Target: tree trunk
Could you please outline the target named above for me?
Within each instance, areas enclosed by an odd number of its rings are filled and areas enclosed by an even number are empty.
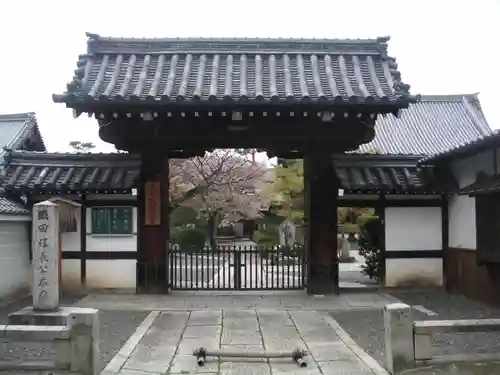
[[[210,246],[212,250],[215,250],[217,246],[217,242],[216,237],[217,233],[218,221],[218,213],[216,212],[210,212],[208,218],[207,232],[209,243]]]

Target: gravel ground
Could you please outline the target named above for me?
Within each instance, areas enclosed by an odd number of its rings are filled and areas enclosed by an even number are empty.
[[[120,349],[148,314],[148,312],[126,311],[111,311],[101,310],[99,314],[100,330],[101,344],[100,342],[102,368],[104,368]],[[44,359],[50,359],[54,357],[53,345],[46,343],[34,343],[8,342],[0,341],[0,360],[21,360]],[[12,313],[25,307],[31,305],[31,297],[19,299],[15,302],[0,306],[0,324],[7,324],[8,314]],[[74,304],[85,296],[83,295],[66,295],[61,298],[61,305],[70,306]]]
[[[414,320],[468,319],[500,317],[500,310],[492,308],[456,295],[449,295],[442,291],[432,290],[434,291],[404,292],[391,293],[391,295],[410,305],[422,305],[426,308],[440,315],[437,316],[428,316],[413,309]],[[384,335],[383,314],[382,309],[370,310],[343,312],[334,312],[330,314],[337,321],[362,348],[376,359],[383,365],[384,361]],[[498,353],[500,349],[500,333],[496,332],[489,333],[439,334],[433,336],[433,353],[437,355],[466,353]]]
[[[101,353],[101,364],[103,369],[117,353],[139,326],[149,313],[150,312],[138,311],[106,311],[102,310],[100,313],[100,329],[101,343],[100,347]]]

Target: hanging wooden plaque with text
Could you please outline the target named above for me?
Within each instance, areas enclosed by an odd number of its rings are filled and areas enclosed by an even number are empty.
[[[149,181],[145,183],[145,225],[150,226],[157,226],[161,225],[161,183],[159,182]]]

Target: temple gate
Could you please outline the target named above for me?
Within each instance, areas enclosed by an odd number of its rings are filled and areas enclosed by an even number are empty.
[[[216,148],[257,148],[279,158],[304,158],[306,213],[307,291],[312,294],[326,294],[338,291],[336,212],[339,182],[333,170],[332,155],[356,149],[374,138],[376,117],[382,114],[395,115],[417,99],[409,95],[409,86],[402,83],[395,60],[387,55],[387,38],[359,40],[233,39],[142,39],[108,38],[88,33],[88,53],[79,57],[75,74],[65,93],[53,96],[53,100],[73,109],[76,116],[86,112],[98,119],[100,139],[132,154],[140,155],[141,163],[140,182],[138,188],[138,263],[146,266],[138,269],[138,289],[143,292],[165,290],[168,285],[168,234],[169,230],[168,159],[201,155]]]

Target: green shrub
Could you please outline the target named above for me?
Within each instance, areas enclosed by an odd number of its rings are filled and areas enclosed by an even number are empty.
[[[275,250],[273,247],[278,243],[277,239],[277,235],[266,231],[255,231],[252,238],[254,242],[256,242],[259,248],[259,252],[261,257],[265,259],[269,258],[273,254],[275,254]]]
[[[235,232],[233,227],[231,226],[222,226],[224,227],[219,227],[217,231],[219,236],[228,237],[233,237],[235,236]]]
[[[202,229],[196,228],[186,228],[179,232],[178,239],[178,243],[180,247],[181,251],[198,251],[203,249],[206,243],[207,237],[206,233]]]
[[[260,247],[271,247],[277,244],[277,242],[276,235],[267,232],[261,231],[255,231],[253,234],[253,241],[257,243]]]
[[[170,229],[169,240],[170,244],[179,244],[180,236],[180,234],[184,229],[180,227],[173,227],[171,228]]]
[[[381,269],[380,239],[379,237],[381,226],[379,219],[375,216],[365,216],[359,218],[358,223],[360,227],[360,238],[359,243],[360,249],[359,253],[365,258],[365,265],[361,265],[362,272],[372,279],[379,280],[379,273]]]
[[[188,207],[180,206],[173,210],[170,214],[170,225],[173,227],[184,227],[190,224],[196,225],[200,221],[198,218],[198,212],[192,208]]]

